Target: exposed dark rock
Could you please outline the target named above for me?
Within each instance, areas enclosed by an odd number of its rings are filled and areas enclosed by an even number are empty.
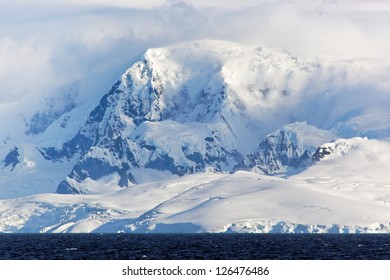
[[[14,147],[7,155],[3,161],[4,163],[4,167],[12,166],[12,169],[10,170],[14,170],[15,166],[20,163],[19,156],[19,154],[18,147]]]

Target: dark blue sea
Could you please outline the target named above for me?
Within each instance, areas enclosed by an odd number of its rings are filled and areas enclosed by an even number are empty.
[[[301,260],[355,260],[359,259],[368,260],[390,259],[390,235],[374,234],[348,235],[302,234],[0,234],[0,259],[17,260],[125,260],[133,259],[150,260]]]

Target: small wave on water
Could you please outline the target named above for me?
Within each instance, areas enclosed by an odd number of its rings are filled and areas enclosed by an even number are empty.
[[[77,248],[67,248],[64,250],[69,251],[75,251],[79,249]]]

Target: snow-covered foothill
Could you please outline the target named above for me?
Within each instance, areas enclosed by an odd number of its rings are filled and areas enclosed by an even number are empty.
[[[240,232],[263,233],[273,232],[286,233],[335,233],[390,232],[389,218],[390,212],[389,203],[390,189],[373,178],[368,179],[360,176],[349,177],[357,171],[351,166],[341,169],[334,168],[331,173],[327,173],[328,161],[323,161],[304,172],[286,179],[240,171],[233,174],[222,174],[208,173],[189,175],[174,179],[138,185],[104,194],[76,195],[42,194],[10,200],[1,200],[0,210],[3,214],[0,219],[0,228],[2,232],[224,232]],[[348,161],[353,160],[358,150],[350,150],[351,160],[345,156],[344,160]],[[389,143],[383,143],[385,149],[389,148]],[[322,173],[311,168],[322,168]],[[371,166],[374,171],[376,166]]]

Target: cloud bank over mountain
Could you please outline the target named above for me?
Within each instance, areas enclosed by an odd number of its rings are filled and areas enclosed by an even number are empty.
[[[318,56],[373,58],[388,59],[387,49],[390,45],[388,38],[390,5],[385,1],[302,1],[242,1],[238,4],[230,1],[157,1],[105,1],[93,0],[71,1],[25,1],[10,3],[0,3],[0,12],[0,104],[11,102],[31,94],[41,96],[55,94],[57,87],[76,82],[81,82],[79,98],[78,102],[83,102],[96,91],[109,87],[116,77],[149,48],[163,46],[183,41],[203,39],[215,39],[262,45],[286,50],[294,54]]]

